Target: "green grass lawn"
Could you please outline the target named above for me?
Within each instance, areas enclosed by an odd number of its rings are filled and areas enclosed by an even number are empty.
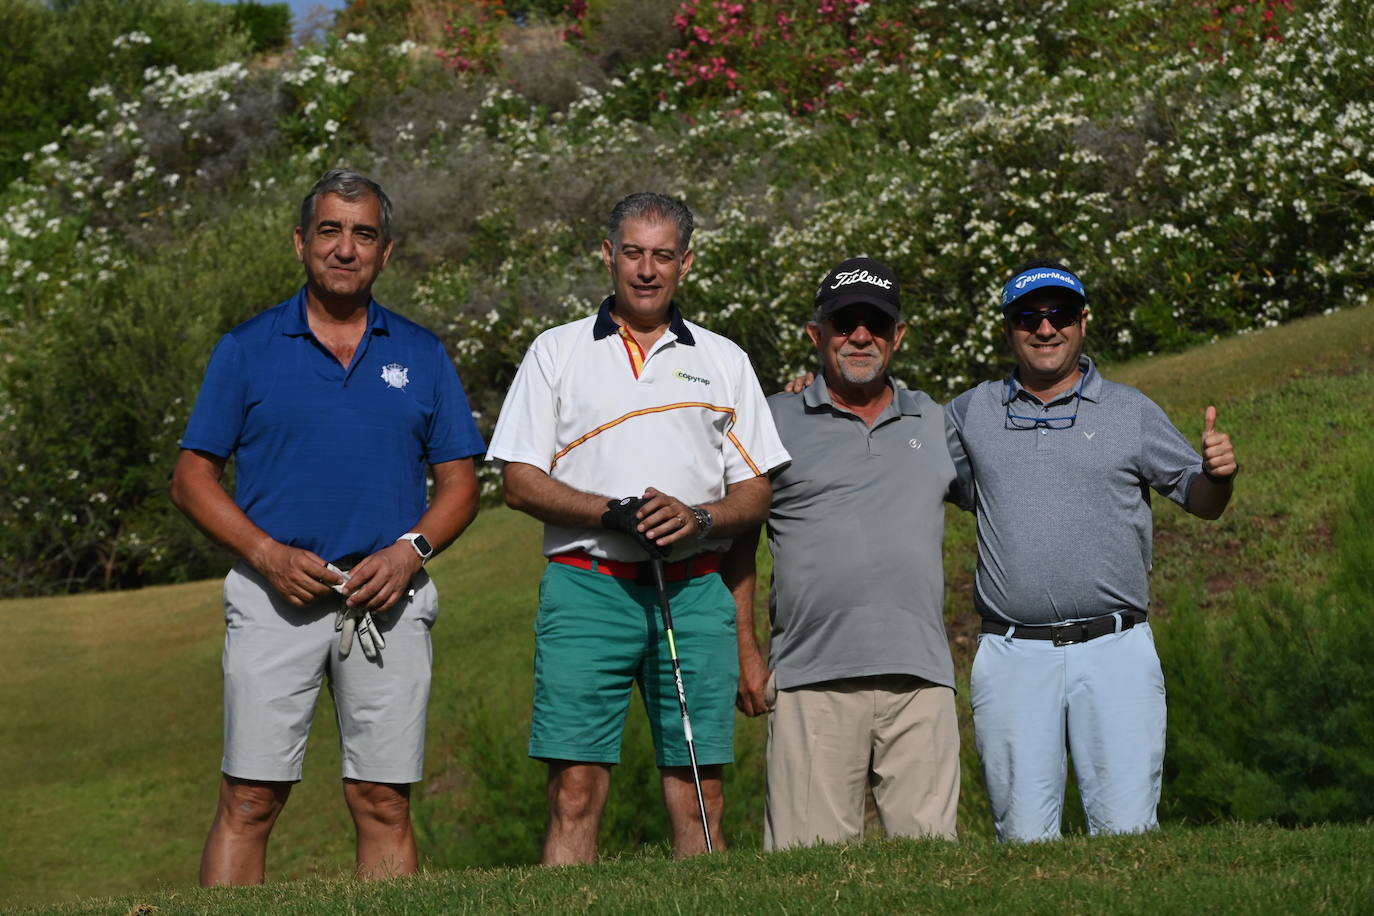
[[[440,914],[491,912],[676,914],[681,913],[1143,913],[1361,913],[1374,897],[1374,875],[1367,866],[1374,854],[1374,826],[1339,826],[1299,831],[1235,824],[1198,828],[1172,827],[1148,836],[1067,839],[1061,843],[1006,847],[984,840],[951,843],[897,839],[769,854],[738,850],[678,863],[650,851],[589,866],[555,869],[528,867],[430,872],[414,878],[365,885],[350,879],[319,879],[257,888],[166,890],[42,909],[51,914],[170,913],[256,914],[371,913]]]
[[[656,779],[643,718],[632,719],[605,826],[614,865],[551,874],[523,869],[443,871],[460,867],[533,862],[543,827],[543,768],[525,757],[540,539],[539,525],[506,509],[490,509],[458,544],[431,565],[443,599],[437,628],[427,776],[416,795],[417,824],[430,877],[371,889],[342,879],[352,867],[351,826],[339,792],[337,735],[327,698],[320,707],[301,782],[272,837],[268,889],[206,895],[191,889],[214,803],[221,737],[219,654],[223,632],[217,581],[115,593],[0,602],[7,658],[0,670],[0,767],[5,803],[0,806],[0,905],[29,906],[120,896],[80,912],[126,912],[135,893],[169,911],[225,910],[336,911],[381,905],[395,911],[450,912],[466,909],[658,909],[783,911],[791,894],[801,894],[797,909],[949,909],[1086,910],[1184,909],[1191,893],[1210,894],[1198,908],[1293,911],[1300,896],[1316,910],[1350,911],[1357,892],[1372,900],[1366,868],[1348,867],[1357,851],[1370,861],[1371,829],[1172,828],[1157,837],[1084,841],[1019,852],[993,847],[966,709],[961,831],[967,839],[958,846],[885,844],[757,859],[762,807],[763,720],[739,720],[738,763],[728,770],[726,828],[736,850],[709,862],[674,865],[664,861],[662,818],[651,789]],[[1207,403],[1219,407],[1219,427],[1233,435],[1243,468],[1231,510],[1216,524],[1191,519],[1165,500],[1156,500],[1157,542],[1153,585],[1158,626],[1167,627],[1169,604],[1186,589],[1211,613],[1229,614],[1235,593],[1278,582],[1311,589],[1331,572],[1332,521],[1342,509],[1351,471],[1374,460],[1374,309],[1368,306],[1214,344],[1182,355],[1108,368],[1110,377],[1141,386],[1196,440]],[[972,525],[952,513],[946,552],[951,639],[964,679],[971,650]],[[1072,800],[1067,828],[1082,830]]]

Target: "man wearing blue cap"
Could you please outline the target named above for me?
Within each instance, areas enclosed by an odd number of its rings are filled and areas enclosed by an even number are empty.
[[[1200,456],[1154,402],[1132,387],[1104,380],[1083,351],[1088,316],[1087,297],[1080,279],[1061,264],[1036,259],[1015,272],[1001,294],[1006,336],[1017,364],[1011,376],[964,392],[945,408],[965,457],[955,455],[962,479],[977,485],[963,507],[977,513],[979,553],[975,603],[983,621],[970,684],[975,730],[998,838],[1007,842],[1058,838],[1069,752],[1072,756],[1090,833],[1130,833],[1156,828],[1165,741],[1165,689],[1147,618],[1152,532],[1149,487],[1205,520],[1218,518],[1227,506],[1238,467],[1228,435],[1215,431],[1216,409],[1206,407]]]

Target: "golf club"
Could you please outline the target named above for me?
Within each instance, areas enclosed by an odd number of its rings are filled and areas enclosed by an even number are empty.
[[[657,590],[673,671],[686,742],[691,763],[691,769],[700,813],[707,852],[713,852],[713,846],[698,767],[693,736],[680,666],[675,644],[671,614],[667,594],[663,562],[661,556],[653,555],[651,559],[652,572]]]

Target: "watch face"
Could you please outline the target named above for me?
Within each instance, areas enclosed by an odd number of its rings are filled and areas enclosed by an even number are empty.
[[[417,534],[412,541],[418,553],[424,558],[428,558],[433,553],[433,548],[423,534]]]

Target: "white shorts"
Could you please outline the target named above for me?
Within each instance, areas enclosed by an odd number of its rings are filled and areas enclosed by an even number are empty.
[[[293,606],[274,591],[260,574],[245,563],[237,563],[226,578],[224,588],[226,632],[223,660],[224,686],[224,774],[242,779],[291,782],[301,779],[306,742],[321,686],[327,674],[337,712],[344,778],[391,784],[415,783],[421,779],[432,660],[430,632],[438,613],[437,591],[423,570],[411,581],[415,593],[373,619],[387,641],[378,661],[369,661],[356,641],[347,659],[339,657],[335,617],[341,598],[330,596],[302,608]]]

